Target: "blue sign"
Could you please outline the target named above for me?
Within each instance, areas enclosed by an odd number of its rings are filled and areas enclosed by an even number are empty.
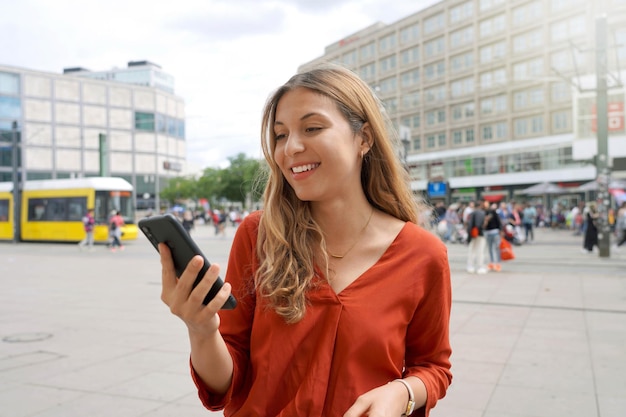
[[[428,183],[428,187],[427,189],[429,197],[446,197],[448,187],[446,182],[430,182]]]

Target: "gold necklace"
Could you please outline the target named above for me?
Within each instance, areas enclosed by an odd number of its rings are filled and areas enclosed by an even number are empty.
[[[374,208],[372,206],[372,210],[369,216],[367,221],[363,227],[358,234],[357,237],[354,242],[343,255],[338,255],[334,254],[327,250],[327,253],[333,258],[337,259],[341,259],[345,257],[355,246],[358,241],[360,240],[361,236],[365,231],[367,227],[369,224],[374,212]]]

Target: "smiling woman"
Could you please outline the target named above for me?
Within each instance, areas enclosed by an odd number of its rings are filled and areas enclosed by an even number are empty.
[[[192,261],[178,281],[166,246],[161,248],[163,288],[162,299],[188,326],[191,345],[192,374],[202,403],[211,410],[224,409],[224,416],[395,416],[412,414],[425,416],[444,394],[451,381],[450,365],[449,320],[451,300],[450,277],[446,248],[441,241],[418,225],[418,214],[427,208],[416,202],[409,188],[407,175],[395,151],[395,136],[386,130],[387,123],[376,98],[366,84],[348,70],[332,66],[295,75],[268,99],[262,118],[262,148],[270,170],[264,197],[264,210],[250,214],[238,228],[231,250],[225,283],[218,295],[205,307],[200,303],[220,271],[215,264],[196,288],[191,289],[199,267]],[[219,309],[232,290],[239,303],[236,309],[227,311]]]

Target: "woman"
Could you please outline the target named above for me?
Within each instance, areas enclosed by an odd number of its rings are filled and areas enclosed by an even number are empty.
[[[484,223],[484,235],[486,239],[486,245],[490,258],[490,262],[487,267],[488,270],[496,272],[501,272],[501,255],[500,250],[501,236],[503,232],[503,226],[499,216],[496,211],[497,205],[494,203],[491,207],[489,201],[484,201],[485,214],[486,212]]]
[[[596,204],[593,202],[589,203],[587,212],[585,216],[586,220],[586,228],[584,236],[583,247],[583,253],[592,253],[593,247],[598,245],[598,231],[596,223],[599,218],[599,213]]]
[[[178,282],[167,246],[160,246],[163,269],[163,300],[189,327],[192,374],[204,406],[212,410],[224,409],[224,416],[398,416],[411,413],[413,407],[424,417],[444,394],[451,380],[450,368],[449,317],[451,300],[449,270],[445,244],[415,223],[424,208],[416,205],[404,169],[399,161],[378,102],[367,85],[349,70],[329,66],[294,76],[267,100],[262,122],[262,148],[270,170],[264,197],[264,211],[250,214],[238,228],[232,245],[225,283],[218,295],[204,308],[202,300],[220,272],[214,263],[198,286],[191,290],[200,259],[193,259]],[[239,302],[235,310],[219,311],[231,290]]]

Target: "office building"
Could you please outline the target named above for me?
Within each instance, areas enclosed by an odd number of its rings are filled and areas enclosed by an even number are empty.
[[[571,188],[572,196],[562,195],[565,205],[582,198],[576,187],[596,178],[596,168],[590,162],[595,152],[595,140],[591,138],[593,113],[588,90],[577,91],[579,77],[595,75],[595,19],[603,12],[609,11],[607,45],[608,71],[619,79],[619,71],[626,66],[626,8],[622,0],[587,1],[579,0],[444,0],[391,24],[376,23],[327,46],[324,55],[300,66],[302,71],[326,62],[336,63],[354,71],[367,81],[380,99],[400,136],[399,152],[409,166],[413,190],[426,192],[431,199],[468,200],[483,197],[493,200],[526,199],[520,193],[528,186],[547,181]],[[624,89],[615,81],[609,94],[614,116],[610,136],[612,157],[626,157],[626,137],[623,120]]]
[[[174,78],[162,71],[158,65],[145,61],[128,63],[128,68],[97,72],[91,72],[82,68],[67,68],[60,74],[0,65],[0,127],[4,140],[0,149],[0,181],[12,181],[12,165],[10,141],[14,123],[21,147],[18,161],[20,178],[27,180],[36,179],[65,178],[107,175],[124,177],[135,186],[138,209],[156,206],[158,193],[166,184],[166,180],[184,170],[186,162],[185,123],[185,107],[183,99],[173,94]]]

